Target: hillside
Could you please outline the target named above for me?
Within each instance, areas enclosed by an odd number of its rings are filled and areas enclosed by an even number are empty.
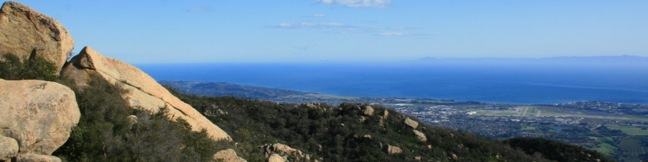
[[[274,88],[270,88],[236,84],[221,82],[211,82],[189,81],[161,81],[160,83],[166,86],[171,87],[176,90],[183,93],[201,96],[221,97],[224,96],[234,96],[242,98],[266,100],[284,103],[295,103],[316,102],[337,103],[358,101],[358,97],[347,97],[323,94],[319,93],[307,92]]]
[[[531,152],[527,154],[521,150],[528,150],[524,146],[516,145],[515,149],[502,142],[487,140],[473,135],[442,128],[428,126],[409,116],[390,110],[378,105],[357,104],[347,103],[336,106],[320,104],[278,104],[270,102],[241,99],[229,97],[201,97],[176,94],[188,102],[229,133],[238,142],[237,151],[242,156],[252,161],[260,160],[264,152],[255,148],[265,144],[280,143],[289,145],[300,150],[314,158],[326,161],[545,161],[580,158],[590,161],[608,161],[599,154],[577,147],[564,144],[559,146],[568,146],[589,154],[578,154],[570,152],[557,155]],[[555,147],[555,145],[542,146],[538,145],[530,145],[528,149]],[[292,160],[299,160],[299,157],[289,156]]]
[[[199,95],[204,96],[238,96],[244,98],[267,99],[275,99],[289,96],[298,95],[304,95],[309,93],[304,92],[271,88],[260,87],[254,86],[245,86],[241,85],[222,82],[209,82],[187,81],[161,81],[160,83],[173,88],[183,93]]]

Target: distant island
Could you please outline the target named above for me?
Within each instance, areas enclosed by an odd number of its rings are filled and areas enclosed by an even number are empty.
[[[618,62],[648,62],[648,57],[644,56],[632,55],[609,55],[605,56],[568,56],[550,57],[528,58],[519,58],[509,57],[511,58],[503,57],[487,57],[465,58],[460,58],[438,57],[424,57],[417,60],[418,61],[558,61],[558,62],[562,61],[585,62],[605,62],[609,63]]]

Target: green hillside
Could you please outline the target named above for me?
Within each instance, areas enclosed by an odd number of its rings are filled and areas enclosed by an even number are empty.
[[[252,161],[263,161],[261,150],[257,149],[261,145],[271,143],[282,143],[290,145],[325,161],[419,161],[484,161],[552,161],[547,159],[559,160],[555,156],[582,156],[580,155],[544,155],[536,153],[527,154],[520,148],[514,149],[502,142],[487,140],[473,135],[436,127],[430,127],[420,123],[417,129],[425,134],[426,138],[425,142],[420,141],[413,132],[414,129],[403,122],[409,117],[376,105],[356,104],[343,104],[336,106],[313,104],[277,104],[269,102],[239,99],[230,97],[199,97],[183,95],[177,95],[192,105],[225,130],[238,142],[237,149],[242,156]],[[402,149],[402,153],[396,154],[388,154],[386,148],[391,145]],[[366,115],[365,111],[368,106],[373,108],[373,115]],[[599,155],[593,158],[603,159]],[[561,146],[570,146],[563,143]],[[577,147],[575,149],[585,150]]]

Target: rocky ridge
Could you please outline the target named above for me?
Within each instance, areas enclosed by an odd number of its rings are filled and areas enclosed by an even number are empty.
[[[194,132],[205,131],[212,141],[233,141],[230,136],[192,107],[174,96],[147,74],[133,66],[113,59],[107,58],[87,46],[73,59],[67,62],[74,45],[74,40],[66,29],[54,19],[17,2],[8,1],[3,3],[0,9],[0,64],[7,58],[15,56],[20,62],[26,62],[34,57],[41,58],[53,65],[53,71],[65,85],[50,81],[32,80],[0,80],[0,127],[0,161],[14,160],[21,161],[62,161],[51,154],[66,143],[73,129],[78,123],[81,115],[74,92],[69,86],[77,89],[82,88],[93,79],[99,78],[121,89],[121,96],[126,102],[130,108],[141,110],[154,114],[164,109],[168,119],[172,121],[182,121],[188,124]],[[129,121],[137,122],[137,118],[128,117]],[[66,82],[71,79],[72,83]]]
[[[85,47],[79,54],[72,58],[70,62],[66,64],[61,73],[61,77],[73,81],[75,86],[84,87],[89,82],[92,75],[96,75],[110,83],[124,90],[122,93],[122,98],[127,101],[130,107],[143,110],[154,113],[159,112],[161,108],[166,108],[169,112],[169,118],[173,120],[181,119],[187,122],[191,126],[194,131],[199,131],[204,130],[215,140],[232,140],[229,135],[202,115],[191,106],[182,101],[173,95],[146,73],[135,67],[117,60],[105,57],[89,47]]]
[[[68,58],[73,48],[74,41],[68,31],[59,23],[52,18],[33,10],[26,6],[16,2],[10,1],[6,1],[2,6],[0,10],[0,30],[2,34],[0,37],[0,56],[11,54],[16,55],[23,61],[34,55],[47,59],[55,65],[57,71],[61,69]]]

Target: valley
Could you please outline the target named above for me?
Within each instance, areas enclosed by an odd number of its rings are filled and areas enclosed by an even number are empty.
[[[621,161],[637,161],[648,158],[648,119],[645,115],[646,105],[632,105],[595,102],[580,102],[551,105],[515,105],[460,102],[428,102],[417,100],[406,101],[400,100],[395,102],[386,102],[381,103],[398,111],[415,116],[422,120],[435,125],[478,134],[487,137],[497,139],[506,139],[516,137],[539,137],[561,141],[586,147],[592,150],[596,150]]]
[[[554,104],[503,104],[431,99],[398,98],[392,97],[343,97],[316,93],[282,90],[276,89],[232,84],[196,82],[175,82],[166,81],[162,83],[184,92],[198,95],[215,96],[208,92],[218,86],[219,96],[234,96],[285,103],[326,103],[334,105],[346,102],[367,103],[381,105],[406,114],[414,116],[427,123],[433,125],[481,135],[488,138],[502,140],[517,137],[540,137],[564,142],[577,145],[603,153],[620,161],[640,161],[648,158],[648,105],[615,103],[591,101]],[[266,95],[272,90],[280,92],[293,92],[291,93],[273,93],[278,95]],[[202,93],[198,93],[190,87],[200,87]],[[240,87],[244,87],[248,91],[244,94]],[[186,83],[193,83],[189,87]],[[264,91],[263,95],[257,94]]]

